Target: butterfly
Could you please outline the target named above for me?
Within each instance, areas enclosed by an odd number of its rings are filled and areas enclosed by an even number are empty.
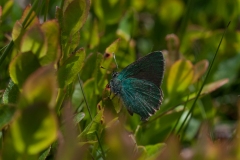
[[[155,51],[141,58],[129,65],[120,72],[112,72],[112,78],[110,81],[109,85],[111,92],[120,97],[127,109],[130,115],[134,113],[138,114],[141,118],[142,121],[147,121],[149,117],[153,115],[156,111],[160,109],[160,105],[162,104],[163,100],[163,93],[160,87],[162,83],[164,74],[165,64],[163,55],[161,51]]]

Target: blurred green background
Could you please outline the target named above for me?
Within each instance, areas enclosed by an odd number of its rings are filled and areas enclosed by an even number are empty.
[[[240,0],[147,0],[45,0],[26,1],[0,0],[0,91],[1,95],[0,118],[0,136],[1,144],[0,151],[2,159],[113,159],[184,159],[240,159],[238,125],[240,101],[240,31]],[[142,123],[138,115],[130,116],[118,98],[108,99],[110,93],[106,86],[110,82],[112,70],[120,71],[135,60],[153,51],[163,51],[166,67],[163,84],[164,101],[158,112],[150,118],[148,122]],[[113,58],[113,52],[116,56],[116,60],[119,67],[117,70]],[[220,40],[225,30],[225,35],[220,45]]]

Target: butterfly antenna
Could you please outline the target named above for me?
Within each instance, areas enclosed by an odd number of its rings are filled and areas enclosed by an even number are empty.
[[[113,52],[113,57],[117,68],[118,70],[118,66],[115,55]]]

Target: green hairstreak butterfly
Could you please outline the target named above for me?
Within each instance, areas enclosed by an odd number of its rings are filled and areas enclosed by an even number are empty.
[[[163,80],[164,70],[165,63],[163,55],[161,51],[155,51],[141,58],[129,65],[120,72],[112,72],[112,78],[109,84],[110,89],[114,94],[119,96],[122,100],[131,116],[135,113],[141,116],[141,120],[145,121],[159,109],[162,103],[163,99],[163,93],[160,87]]]

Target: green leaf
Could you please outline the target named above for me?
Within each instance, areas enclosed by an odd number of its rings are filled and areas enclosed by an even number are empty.
[[[23,36],[21,42],[21,47],[20,45],[21,51],[22,52],[27,52],[31,51],[33,54],[37,55],[37,56],[39,59],[46,55],[47,47],[47,43],[46,43],[44,34],[42,30],[39,25],[35,25],[28,30],[26,32]]]
[[[51,108],[55,107],[57,94],[57,84],[55,75],[56,73],[54,69],[52,67],[54,66],[46,66],[48,67],[43,67],[39,69],[30,76],[27,80],[23,87],[22,96],[20,100],[19,105],[20,108],[24,108],[30,106],[31,104],[38,103],[43,103],[47,105],[47,106]]]
[[[25,19],[28,15],[30,10],[31,10],[31,6],[29,4],[25,9],[22,16],[20,20],[16,21],[16,23],[14,25],[12,33],[12,38],[14,42],[14,45],[18,48],[20,48],[21,41],[22,37],[26,31],[27,30],[33,26],[39,24],[39,21],[37,17],[36,16],[35,12],[32,12],[30,16],[29,17],[27,24],[26,22],[27,26],[28,27],[24,26],[23,27],[23,23]],[[30,20],[32,21],[29,21]],[[25,27],[27,28],[24,28]]]
[[[180,60],[176,62],[171,66],[169,74],[167,78],[167,88],[169,95],[172,95],[176,93],[180,93],[185,91],[192,82],[193,76],[194,75],[193,66],[191,62],[187,60]]]
[[[74,120],[76,124],[80,122],[85,116],[85,113],[84,112],[80,112],[78,113],[74,116]]]
[[[50,145],[57,137],[57,121],[55,116],[51,110],[43,103],[36,103],[20,111],[16,114],[17,118],[16,119],[11,126],[10,130],[15,148],[19,153],[31,155],[37,154]]]
[[[87,57],[85,61],[84,65],[82,69],[85,72],[81,72],[81,78],[84,82],[89,79],[95,76],[96,75],[96,71],[99,70],[96,68],[100,68],[100,65],[96,64],[99,62],[98,58],[100,57],[99,53],[93,52],[95,53],[90,53]]]
[[[112,53],[116,53],[118,49],[120,42],[121,39],[119,38],[117,39],[106,48],[105,53],[111,54]]]
[[[7,16],[7,15],[11,14],[11,10],[13,6],[13,2],[15,1],[10,0],[6,2],[2,10],[1,20],[4,20]]]
[[[153,160],[157,158],[157,157],[166,146],[166,144],[164,143],[160,143],[153,145],[149,145],[145,146],[147,153],[147,158],[145,159],[149,160],[151,159]]]
[[[101,109],[98,109],[98,113],[97,114],[90,123],[83,131],[78,137],[78,138],[80,141],[89,140],[87,141],[95,140],[96,138],[96,137],[94,133],[99,131],[100,128],[102,124],[102,120],[103,114],[104,109],[103,108],[99,108]]]
[[[228,83],[230,81],[228,80],[230,79],[226,78],[209,84],[207,84],[204,86],[202,91],[201,94],[207,94],[214,91],[224,85]]]
[[[237,55],[231,58],[227,59],[223,59],[219,64],[216,71],[213,75],[213,77],[214,81],[219,80],[226,78],[230,79],[229,80],[229,83],[234,83],[238,78],[237,74],[239,70],[240,66],[240,62],[239,64],[240,58],[240,54],[237,54]]]
[[[15,112],[15,109],[13,107],[6,105],[2,105],[1,103],[0,108],[0,130],[2,130],[2,128],[9,124],[12,119]]]
[[[168,1],[163,1],[160,6],[158,10],[159,11],[158,14],[161,20],[165,23],[172,24],[178,20],[184,12],[184,3],[181,2],[183,1],[173,0],[172,0],[170,4]]]
[[[41,154],[38,159],[39,160],[45,160],[49,154],[51,149],[51,146],[49,147],[42,153]]]
[[[212,92],[216,90],[229,82],[229,79],[225,78],[226,79],[222,79],[218,81],[207,84],[204,86],[202,91],[200,95],[201,96],[203,96]],[[183,102],[187,100],[191,100],[195,98],[196,98],[197,92],[196,92],[194,93],[193,93],[183,98]]]
[[[98,46],[100,40],[99,35],[98,22],[95,20],[94,19],[93,27],[91,31],[90,44],[90,49],[94,48]]]
[[[12,82],[14,81],[10,80],[8,86],[4,92],[3,97],[2,99],[4,104],[12,103],[16,103],[19,95],[19,90],[17,85]]]
[[[42,24],[41,29],[43,31],[45,39],[47,46],[47,51],[46,55],[43,56],[40,60],[41,65],[44,65],[52,63],[56,63],[59,58],[60,58],[61,51],[60,50],[59,35],[60,33],[59,29],[59,25],[58,25],[57,21],[53,20],[49,21],[48,21]]]
[[[74,0],[70,2],[67,7],[63,14],[63,34],[66,38],[70,36],[70,37],[74,35],[75,33],[79,31],[85,22],[87,18],[90,7],[90,1],[88,0]]]
[[[173,127],[179,119],[181,116],[183,112],[183,110],[178,111],[174,110],[167,114],[165,114],[160,117],[158,116],[160,115],[162,110],[160,108],[160,111],[156,113],[156,114],[152,116],[148,123],[148,125],[144,126],[144,132],[137,133],[137,139],[138,143],[143,144],[147,144],[151,143],[164,141],[170,133]],[[142,136],[142,134],[147,135],[151,135],[151,137],[148,137]]]
[[[121,17],[123,12],[126,4],[129,4],[125,2],[127,1],[121,0],[97,0],[96,2],[95,0],[93,4],[94,10],[96,14],[100,20],[104,21],[104,23],[109,24],[113,24],[118,22]]]
[[[117,32],[117,34],[127,41],[129,41],[133,33],[131,32],[133,32],[134,22],[135,24],[134,20],[135,21],[133,12],[127,12],[120,22]]]
[[[70,56],[59,69],[58,72],[58,80],[60,88],[63,88],[69,84],[73,82],[77,75],[81,70],[83,65],[83,62],[85,58],[85,50],[83,49],[79,49],[75,54]]]
[[[29,76],[36,70],[40,67],[40,65],[37,58],[33,53],[29,52],[24,52],[26,53],[21,53],[17,55],[18,56],[14,58],[10,64],[9,68],[10,76],[13,82],[19,86],[21,88],[24,83]]]
[[[79,45],[80,39],[80,32],[78,32],[75,34],[71,37],[70,36],[67,42],[66,42],[63,48],[63,53],[64,53],[61,60],[62,61],[64,62],[69,56],[70,54],[75,52],[76,47]]]

